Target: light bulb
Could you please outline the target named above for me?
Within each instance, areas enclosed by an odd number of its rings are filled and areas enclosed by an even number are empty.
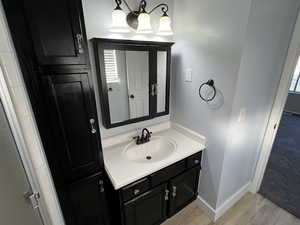
[[[138,24],[137,33],[142,34],[146,34],[151,33],[153,32],[150,19],[150,15],[148,14],[149,13],[143,12],[139,14],[138,19]]]
[[[173,35],[173,32],[171,26],[171,20],[169,16],[165,15],[163,15],[160,19],[159,29],[157,34],[160,35],[166,36]]]
[[[128,33],[130,31],[126,21],[126,15],[123,10],[119,8],[120,9],[117,9],[113,10],[112,15],[112,25],[110,29],[111,32],[118,33]]]

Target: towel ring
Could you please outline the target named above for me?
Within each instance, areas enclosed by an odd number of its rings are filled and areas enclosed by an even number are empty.
[[[211,79],[209,80],[205,83],[202,83],[199,88],[199,95],[202,100],[206,102],[209,102],[213,100],[216,96],[216,89],[214,85],[214,80]],[[205,86],[208,86],[212,88],[213,89],[213,93],[212,97],[208,98],[204,98],[201,93],[201,89]]]

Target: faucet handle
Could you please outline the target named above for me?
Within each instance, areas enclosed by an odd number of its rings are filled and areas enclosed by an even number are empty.
[[[152,134],[152,132],[149,132],[147,135],[148,140],[151,138]]]
[[[133,140],[136,140],[136,144],[139,145],[141,142],[141,137],[139,136],[135,136],[134,135]]]
[[[139,127],[135,129],[137,134],[141,133],[142,132],[142,128]]]

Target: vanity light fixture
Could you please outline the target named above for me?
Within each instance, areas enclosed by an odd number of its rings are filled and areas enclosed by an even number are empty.
[[[110,30],[111,32],[122,33],[129,32],[129,27],[135,29],[137,34],[145,34],[154,33],[151,25],[151,21],[150,14],[154,12],[156,9],[161,8],[163,14],[161,18],[160,17],[159,29],[157,33],[158,35],[162,35],[166,36],[173,35],[173,32],[171,26],[171,20],[167,13],[169,8],[167,4],[163,3],[159,4],[149,11],[146,11],[147,4],[146,0],[141,0],[139,5],[138,10],[132,10],[131,8],[125,0],[115,0],[117,7],[113,10],[112,15],[112,26]],[[123,1],[129,12],[126,16],[125,12],[124,12],[121,7]]]
[[[126,15],[124,11],[122,10],[120,6],[121,2],[119,4],[116,0],[117,4],[117,5],[115,9],[113,10],[112,15],[112,25],[110,29],[111,32],[118,33],[126,33],[130,32],[129,28],[126,22]]]

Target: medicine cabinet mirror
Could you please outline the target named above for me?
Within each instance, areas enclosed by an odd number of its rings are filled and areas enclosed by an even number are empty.
[[[170,77],[171,47],[173,43],[165,42],[152,42],[140,41],[118,40],[93,38],[92,41],[94,49],[95,60],[99,90],[102,116],[103,125],[107,128],[117,127],[128,124],[151,119],[155,117],[161,116],[169,114]]]

